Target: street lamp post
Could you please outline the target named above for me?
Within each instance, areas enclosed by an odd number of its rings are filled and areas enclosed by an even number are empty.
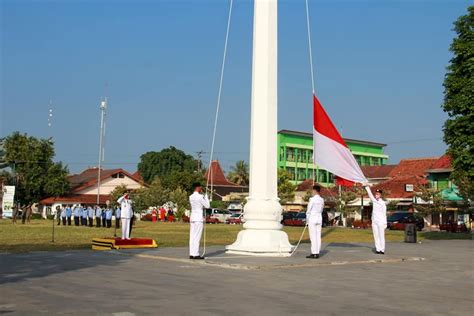
[[[100,130],[99,141],[99,150],[98,171],[98,179],[97,184],[98,182],[97,197],[97,206],[100,202],[100,197],[101,175],[101,171],[102,163],[104,160],[104,148],[105,126],[105,121],[107,106],[107,98],[106,97],[103,101],[102,100],[100,105],[101,117]]]

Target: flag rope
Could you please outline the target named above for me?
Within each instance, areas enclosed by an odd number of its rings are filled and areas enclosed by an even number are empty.
[[[214,123],[211,146],[210,157],[208,167],[208,175],[206,183],[206,193],[210,192],[210,200],[212,200],[213,190],[213,178],[212,165],[215,143],[216,135],[220,109],[222,90],[224,73],[226,60],[228,41],[230,30],[232,13],[233,5],[233,0],[230,0],[229,9],[225,39],[224,46],[223,56],[222,60],[219,84],[215,116]],[[206,250],[206,221],[204,218],[203,245],[203,252],[202,256],[204,257]],[[210,191],[209,188],[209,183],[210,185]],[[205,218],[207,217],[205,213]]]

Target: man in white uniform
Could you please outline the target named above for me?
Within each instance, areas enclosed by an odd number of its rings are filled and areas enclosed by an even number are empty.
[[[199,253],[199,248],[203,227],[204,210],[210,207],[209,200],[207,194],[204,196],[201,194],[202,188],[198,182],[193,185],[194,192],[189,198],[190,203],[191,207],[190,226],[189,249],[190,259],[205,259]]]
[[[378,254],[385,254],[385,230],[387,226],[387,222],[386,213],[387,207],[385,202],[382,198],[382,190],[376,190],[375,197],[367,184],[364,184],[365,188],[373,205],[372,214],[372,227],[375,244],[376,252]]]
[[[121,213],[120,211],[120,216],[122,224],[122,240],[126,239],[130,241],[129,233],[130,235],[130,221],[132,217],[133,213],[132,206],[132,200],[129,199],[129,194],[127,193],[120,197],[117,202],[120,204]]]
[[[314,185],[312,190],[313,196],[310,198],[306,214],[306,222],[308,226],[309,233],[311,244],[311,254],[305,258],[312,259],[318,259],[320,251],[321,245],[321,236],[322,218],[322,214],[324,207],[324,199],[320,195],[321,187],[318,185]]]

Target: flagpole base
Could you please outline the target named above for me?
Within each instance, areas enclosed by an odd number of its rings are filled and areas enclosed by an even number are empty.
[[[294,247],[289,243],[288,236],[286,233],[280,230],[267,230],[247,229],[239,232],[237,239],[232,245],[226,246],[226,253],[233,254],[238,254],[252,256],[275,257],[289,257]]]

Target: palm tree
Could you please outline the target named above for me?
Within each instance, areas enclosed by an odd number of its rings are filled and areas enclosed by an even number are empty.
[[[249,181],[249,174],[248,165],[242,160],[240,160],[236,162],[235,166],[231,167],[231,172],[229,172],[228,177],[230,181],[239,185],[248,185]]]

